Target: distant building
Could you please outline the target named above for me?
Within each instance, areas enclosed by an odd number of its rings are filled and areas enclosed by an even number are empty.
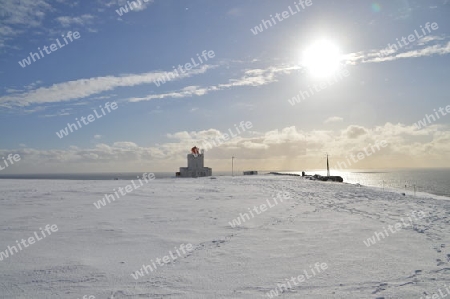
[[[191,154],[188,154],[187,157],[188,167],[180,167],[180,171],[177,174],[178,177],[199,177],[212,176],[212,169],[204,166],[204,152],[202,149],[201,154],[197,147],[191,148]]]
[[[258,175],[258,172],[256,171],[244,171],[243,174],[246,175]]]

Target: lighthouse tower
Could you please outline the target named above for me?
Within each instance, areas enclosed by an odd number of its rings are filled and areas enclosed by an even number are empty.
[[[191,149],[191,153],[187,155],[188,167],[180,167],[179,177],[203,177],[212,175],[212,169],[204,166],[204,153],[203,149],[200,153],[199,149],[196,146]]]

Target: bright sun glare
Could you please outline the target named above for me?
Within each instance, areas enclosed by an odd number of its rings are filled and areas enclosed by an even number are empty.
[[[303,52],[302,65],[306,67],[314,77],[325,77],[330,76],[338,70],[341,58],[341,54],[339,48],[334,44],[330,42],[325,40],[321,40],[316,42],[310,46],[307,50]]]

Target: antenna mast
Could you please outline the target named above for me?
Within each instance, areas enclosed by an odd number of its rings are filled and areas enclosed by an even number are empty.
[[[330,174],[329,166],[328,153],[327,155],[327,175],[329,178]]]

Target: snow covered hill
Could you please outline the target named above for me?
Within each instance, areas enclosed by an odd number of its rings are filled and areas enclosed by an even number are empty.
[[[297,177],[248,176],[187,179],[156,179],[99,208],[93,204],[131,182],[125,181],[0,180],[0,298],[146,298],[418,298],[430,298],[433,293],[446,295],[446,285],[450,280],[450,201],[427,194],[402,196],[399,190],[382,190],[345,184],[307,181]],[[57,226],[57,231],[51,231],[51,225]]]

